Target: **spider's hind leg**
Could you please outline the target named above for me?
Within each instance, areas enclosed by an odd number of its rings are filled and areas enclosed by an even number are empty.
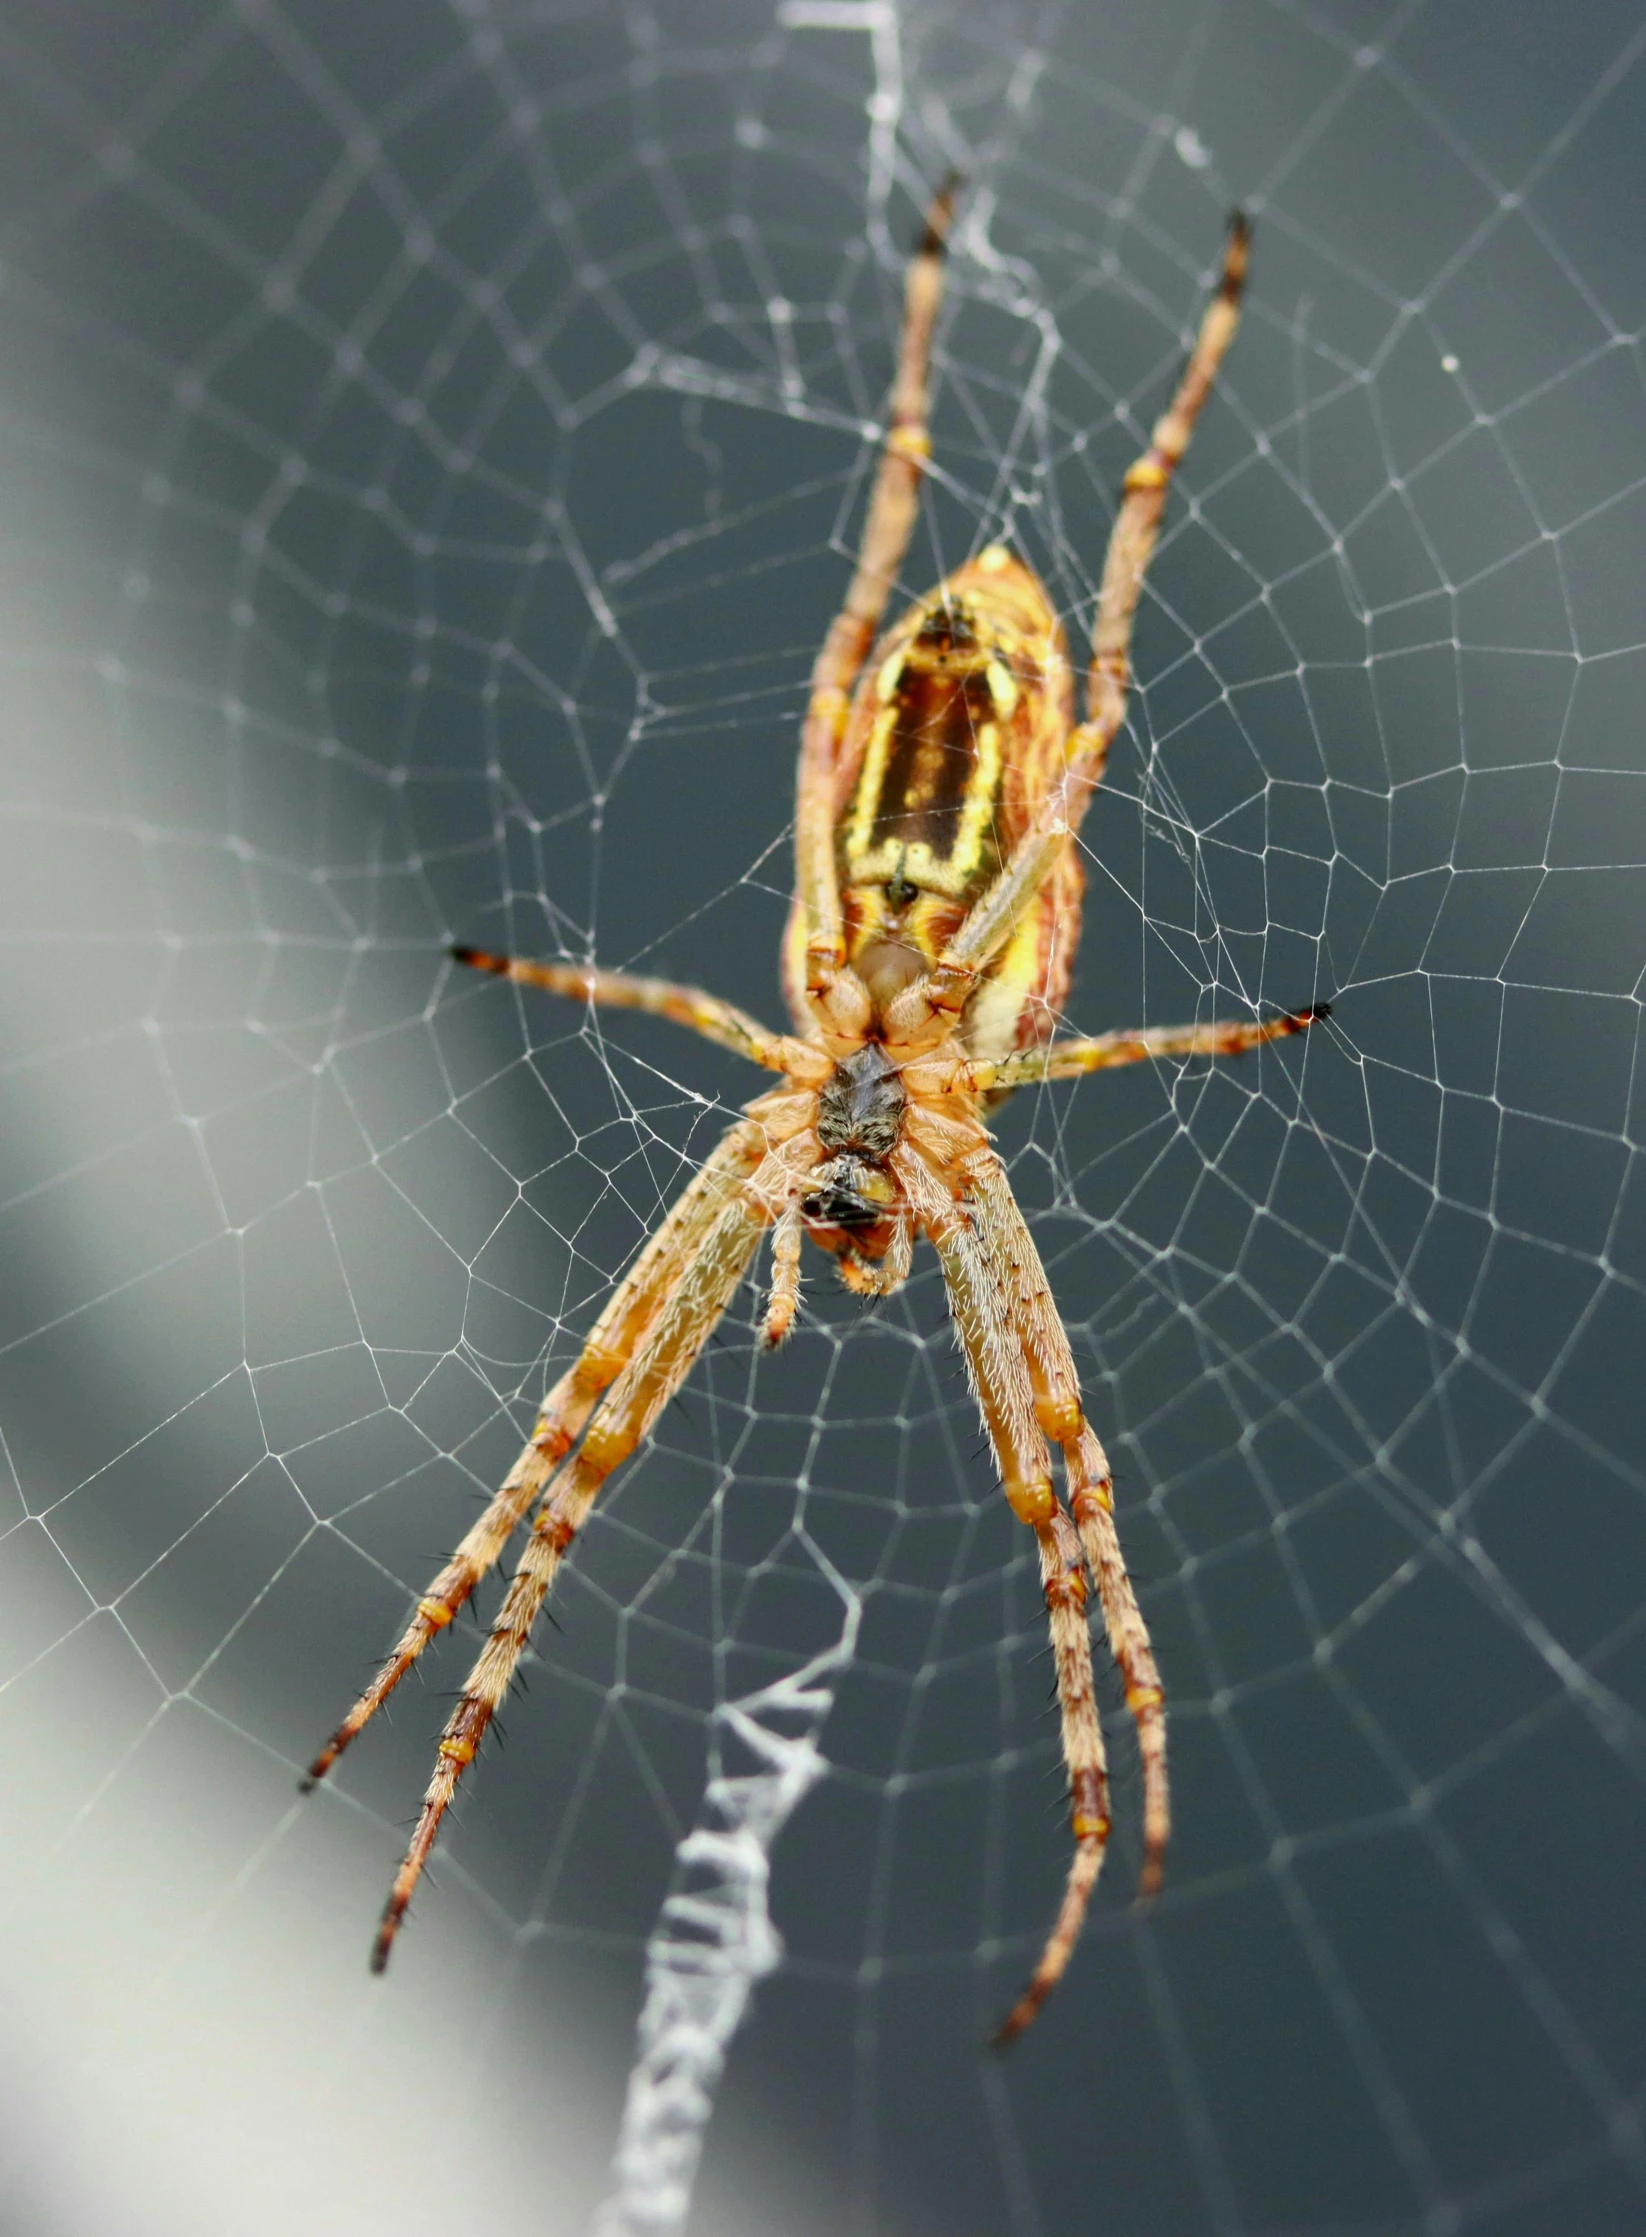
[[[1107,548],[1093,626],[1088,670],[1086,719],[1066,739],[1062,777],[1050,789],[991,886],[975,901],[923,985],[925,1009],[912,987],[900,999],[912,1031],[957,1020],[981,973],[1012,936],[1028,905],[1042,888],[1101,782],[1110,746],[1125,717],[1131,672],[1130,650],[1137,605],[1159,535],[1168,492],[1237,327],[1249,256],[1250,228],[1238,212],[1230,220],[1219,286],[1202,317],[1195,342],[1171,403],[1154,425],[1148,449],[1129,468]]]
[[[933,197],[918,245],[907,269],[901,335],[883,446],[867,507],[857,559],[843,602],[814,664],[801,742],[795,831],[797,908],[785,946],[785,984],[795,1017],[805,1019],[807,996],[824,997],[846,959],[835,857],[835,774],[853,688],[872,646],[917,520],[920,489],[929,457],[930,366],[934,334],[943,296],[946,250],[960,179],[952,174]]]

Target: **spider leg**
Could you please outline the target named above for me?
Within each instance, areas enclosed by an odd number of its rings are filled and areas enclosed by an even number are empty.
[[[1096,1701],[1081,1542],[1061,1509],[1036,1530],[1060,1706],[1062,1748],[1069,1779],[1074,1853],[1059,1913],[1030,1980],[992,2039],[1001,2048],[1027,2028],[1065,1971],[1080,1935],[1093,1890],[1100,1873],[1110,1827],[1105,1747]]]
[[[1039,1081],[1076,1078],[1096,1070],[1125,1065],[1147,1059],[1234,1056],[1271,1041],[1304,1032],[1312,1024],[1330,1015],[1330,1005],[1321,1003],[1261,1020],[1227,1020],[1177,1027],[1145,1028],[1053,1043],[1046,1047],[1019,1051],[997,1062],[973,1062],[970,1075],[973,1088],[979,1093],[1005,1091]]]
[[[1168,410],[1155,422],[1149,447],[1128,470],[1106,555],[1094,625],[1088,681],[1088,721],[1070,740],[1071,763],[1078,757],[1096,763],[1089,782],[1095,786],[1109,744],[1124,718],[1130,679],[1130,645],[1141,586],[1157,542],[1168,490],[1237,328],[1249,260],[1251,226],[1238,210],[1229,219],[1219,288],[1203,314],[1196,340]]]
[[[1093,628],[1086,721],[1069,735],[1063,779],[1054,786],[996,879],[956,931],[923,987],[932,1014],[947,1022],[958,1017],[983,968],[1004,944],[1078,826],[1101,779],[1110,744],[1124,719],[1130,678],[1130,644],[1142,583],[1157,542],[1168,490],[1235,332],[1249,256],[1250,226],[1238,212],[1230,219],[1219,289],[1207,308],[1173,400],[1152,431],[1150,446],[1128,471],[1109,541]],[[906,1013],[899,1030],[918,1029],[919,1001],[912,987],[898,1000]]]
[[[853,686],[871,647],[912,534],[930,443],[927,425],[932,337],[942,300],[944,258],[959,179],[951,175],[930,205],[923,235],[907,270],[902,329],[885,441],[865,519],[858,558],[845,598],[814,665],[799,758],[796,828],[797,937],[786,943],[785,970],[792,1009],[803,1017],[805,991],[822,992],[843,963],[845,954],[835,856],[834,771]]]
[[[972,1383],[1001,1472],[1004,1494],[1020,1520],[1036,1528],[1048,1524],[1056,1510],[1047,1440],[1039,1420],[1028,1365],[1000,1279],[1002,1269],[966,1208],[928,1175],[917,1203],[918,1215],[938,1254],[947,1285],[950,1307]],[[916,1155],[892,1153],[900,1178],[920,1162]]]
[[[768,1158],[760,1173],[725,1199],[706,1237],[692,1252],[648,1335],[617,1377],[590,1423],[581,1446],[543,1503],[486,1644],[475,1662],[439,1742],[436,1764],[408,1850],[393,1883],[373,1950],[372,1970],[382,1971],[463,1771],[472,1761],[507,1690],[556,1573],[606,1479],[634,1451],[686,1377],[737,1287],[772,1216],[766,1180],[782,1174],[776,1158]]]
[[[507,957],[458,944],[447,951],[460,964],[513,981],[601,1007],[625,1007],[663,1015],[766,1069],[784,1071],[784,1040],[737,1007],[698,988],[581,965]]]
[[[912,1262],[913,1226],[907,1215],[899,1218],[893,1229],[891,1240],[882,1259],[877,1262],[864,1258],[854,1251],[842,1252],[837,1261],[839,1275],[844,1285],[858,1295],[867,1296],[889,1295],[901,1287],[908,1277]]]
[[[1109,1827],[1106,1758],[1093,1677],[1081,1542],[1053,1494],[1043,1418],[1052,1418],[1061,1433],[1080,1420],[1071,1367],[1061,1409],[1042,1394],[1046,1378],[1021,1335],[1013,1292],[1028,1268],[1014,1267],[1000,1249],[998,1227],[978,1200],[970,1217],[964,1204],[930,1174],[915,1183],[923,1221],[943,1264],[956,1324],[1014,1512],[1035,1529],[1056,1669],[1064,1759],[1069,1776],[1073,1851],[1058,1913],[1031,1978],[994,2038],[1002,2046],[1026,2029],[1063,1975],[1080,1934],[1106,1850]],[[983,1162],[998,1169],[998,1160],[985,1148]],[[900,1171],[922,1162],[911,1154]]]
[[[971,1163],[967,1178],[986,1245],[1011,1272],[1013,1320],[1027,1360],[1039,1421],[1062,1448],[1070,1505],[1098,1591],[1106,1635],[1122,1677],[1127,1705],[1135,1724],[1143,1790],[1143,1828],[1139,1896],[1146,1899],[1159,1892],[1170,1831],[1164,1696],[1148,1633],[1124,1560],[1114,1523],[1111,1473],[1100,1442],[1084,1419],[1073,1356],[1035,1244],[997,1155],[988,1149]]]
[[[798,1201],[791,1197],[779,1215],[774,1229],[772,1282],[761,1341],[768,1349],[775,1349],[785,1341],[791,1329],[799,1301],[802,1222]]]
[[[1106,1634],[1122,1676],[1127,1704],[1136,1726],[1143,1785],[1143,1833],[1139,1896],[1146,1901],[1159,1892],[1170,1831],[1164,1696],[1147,1629],[1124,1560],[1114,1523],[1112,1481],[1106,1457],[1096,1434],[1088,1427],[1074,1446],[1064,1448],[1069,1475],[1069,1502],[1103,1609]]]
[[[658,1318],[691,1258],[718,1220],[728,1194],[757,1169],[764,1145],[760,1128],[742,1122],[730,1130],[676,1202],[605,1305],[578,1358],[545,1398],[531,1437],[505,1481],[421,1599],[412,1620],[385,1663],[311,1765],[303,1783],[305,1791],[323,1778],[433,1639],[448,1626],[490,1569],[581,1433],[599,1397],[615,1379]]]

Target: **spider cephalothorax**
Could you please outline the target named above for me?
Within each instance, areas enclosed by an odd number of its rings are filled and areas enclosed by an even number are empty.
[[[856,571],[817,661],[801,738],[794,899],[781,962],[794,1032],[779,1035],[702,990],[587,967],[452,950],[458,961],[587,1002],[661,1012],[782,1077],[782,1085],[747,1105],[611,1295],[577,1358],[549,1393],[516,1467],[419,1603],[401,1642],[310,1769],[321,1778],[437,1633],[449,1625],[535,1505],[527,1547],[447,1726],[415,1833],[386,1907],[373,1962],[386,1958],[458,1782],[496,1714],[556,1572],[606,1478],[633,1452],[683,1381],[768,1235],[773,1243],[765,1341],[782,1342],[797,1312],[803,1235],[831,1253],[850,1288],[884,1294],[906,1280],[917,1235],[936,1248],[963,1352],[1012,1510],[1036,1535],[1056,1671],[1075,1851],[1058,1920],[999,2039],[1021,2032],[1061,1975],[1077,1940],[1109,1832],[1105,1746],[1093,1688],[1087,1597],[1094,1588],[1135,1727],[1143,1780],[1142,1889],[1159,1885],[1169,1827],[1163,1694],[1114,1526],[1108,1462],[1083,1413],[1074,1361],[1038,1255],[982,1116],[1015,1087],[1149,1058],[1231,1055],[1307,1027],[1323,1010],[1051,1042],[1078,939],[1083,883],[1077,829],[1125,710],[1132,620],[1171,480],[1234,331],[1248,248],[1244,221],[1231,222],[1222,276],[1173,401],[1127,476],[1104,567],[1080,723],[1063,627],[1035,573],[1001,544],[987,546],[873,642],[911,532],[925,459],[928,367],[953,187],[939,194],[909,272],[897,383]]]
[[[802,1217],[819,1237],[838,1229],[868,1258],[882,1257],[886,1244],[874,1247],[897,1200],[886,1164],[900,1137],[908,1097],[899,1070],[878,1041],[866,1041],[854,1054],[838,1062],[818,1093],[813,1131],[828,1160],[815,1169],[799,1202]]]

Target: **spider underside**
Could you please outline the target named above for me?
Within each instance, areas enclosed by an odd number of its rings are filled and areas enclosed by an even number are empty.
[[[1050,1042],[1078,939],[1083,878],[1076,833],[1125,712],[1133,619],[1170,484],[1236,327],[1249,243],[1243,218],[1230,221],[1221,277],[1172,402],[1126,477],[1105,560],[1087,671],[1085,721],[1074,721],[1074,677],[1059,620],[1034,572],[999,544],[961,566],[874,643],[914,525],[926,458],[929,357],[957,182],[936,196],[910,268],[889,422],[852,582],[816,662],[800,741],[795,894],[781,965],[794,1032],[773,1034],[735,1007],[697,989],[585,967],[452,950],[460,962],[585,1002],[664,1013],[781,1077],[729,1129],[613,1291],[577,1359],[551,1389],[515,1467],[418,1604],[402,1639],[310,1769],[317,1781],[471,1596],[535,1505],[528,1539],[493,1626],[445,1727],[419,1820],[388,1899],[372,1957],[382,1969],[457,1786],[504,1698],[553,1579],[604,1482],[636,1449],[687,1376],[769,1232],[773,1262],[763,1339],[781,1343],[797,1312],[803,1235],[833,1255],[849,1288],[884,1295],[904,1283],[917,1235],[936,1247],[959,1340],[1012,1510],[1036,1535],[1053,1651],[1074,1846],[1063,1900],[1035,1969],[995,2040],[1021,2034],[1068,1966],[1101,1865],[1110,1825],[1104,1738],[1095,1697],[1087,1602],[1093,1586],[1135,1726],[1142,1774],[1142,1894],[1159,1888],[1170,1825],[1162,1685],[1115,1530],[1109,1463],[1083,1412],[1070,1345],[983,1114],[1016,1087],[1155,1057],[1228,1056],[1305,1028],[1325,1010]],[[1062,1457],[1063,1495],[1053,1485],[1051,1446]]]

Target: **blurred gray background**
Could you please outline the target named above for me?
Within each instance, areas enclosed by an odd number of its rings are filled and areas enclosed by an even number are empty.
[[[771,1902],[790,1954],[732,2054],[694,2231],[1608,2236],[1646,2219],[1641,1184],[1638,1168],[1646,454],[1645,38],[1634,8],[1438,5],[515,6],[11,3],[0,20],[0,918],[7,942],[0,1136],[0,1894],[8,1949],[0,2228],[17,2232],[580,2229],[602,2193],[639,2003],[641,1951],[704,1781],[710,1709],[828,1643],[852,1588],[863,1633],[822,1738],[832,1768],[780,1843]],[[905,588],[1008,534],[1084,626],[1120,473],[1166,393],[1236,199],[1259,220],[1249,315],[1182,480],[1138,630],[1135,714],[1093,818],[1077,1030],[1333,997],[1331,1027],[1230,1071],[1151,1069],[1021,1098],[1000,1121],[1117,1468],[1124,1532],[1171,1692],[1178,1828],[1165,1900],[1134,1916],[1136,1768],[1111,1686],[1120,1830],[1095,1921],[1062,1994],[1009,2060],[982,2051],[1056,1900],[1066,1848],[1033,1564],[988,1478],[931,1273],[870,1315],[817,1278],[791,1351],[754,1367],[750,1296],[580,1545],[528,1675],[382,1984],[366,1978],[368,1936],[472,1638],[448,1642],[318,1797],[294,1779],[516,1448],[537,1393],[751,1079],[685,1036],[452,977],[453,937],[696,977],[774,1020],[796,723],[810,656],[843,589],[921,194],[952,163],[972,179],[939,353],[938,466]]]

